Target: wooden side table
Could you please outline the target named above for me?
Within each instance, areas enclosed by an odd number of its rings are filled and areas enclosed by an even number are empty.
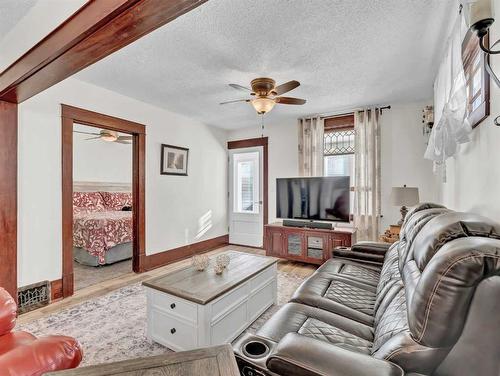
[[[109,376],[113,375],[120,376],[150,376],[161,375],[182,376],[187,375],[236,376],[240,375],[236,362],[232,348],[229,344],[224,345],[198,349],[189,351],[173,353],[158,356],[141,358],[112,363],[97,365],[62,371],[46,373],[45,376]]]

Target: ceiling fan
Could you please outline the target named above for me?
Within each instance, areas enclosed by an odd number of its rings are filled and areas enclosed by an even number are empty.
[[[261,78],[257,78],[251,81],[251,89],[237,84],[229,84],[232,88],[248,92],[253,98],[233,100],[220,103],[221,105],[226,104],[240,102],[250,102],[258,114],[264,114],[272,110],[275,104],[302,105],[306,103],[306,100],[297,98],[287,97],[282,97],[281,95],[294,89],[301,84],[297,81],[293,80],[277,86],[275,80],[263,77]]]
[[[98,133],[87,132],[81,131],[73,131],[76,133],[92,135],[97,137],[91,137],[84,140],[90,140],[101,139],[102,141],[119,143],[122,144],[130,144],[134,136],[124,136],[120,135],[115,131],[103,129]]]

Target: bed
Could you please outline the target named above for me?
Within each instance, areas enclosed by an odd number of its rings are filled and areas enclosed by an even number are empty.
[[[131,192],[97,191],[75,191],[73,195],[73,252],[74,260],[84,265],[95,266],[110,264],[131,258],[133,251],[133,235],[132,196]]]

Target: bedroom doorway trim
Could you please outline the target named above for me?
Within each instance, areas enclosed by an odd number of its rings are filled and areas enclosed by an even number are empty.
[[[126,133],[132,135],[133,163],[132,185],[133,205],[133,272],[140,273],[145,271],[146,256],[145,251],[145,139],[145,125],[99,113],[75,107],[61,104],[62,120],[62,256],[62,298],[73,296],[74,288],[73,265],[73,134],[73,127],[75,123]]]

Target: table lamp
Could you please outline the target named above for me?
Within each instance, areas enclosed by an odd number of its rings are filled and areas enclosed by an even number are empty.
[[[407,206],[411,206],[416,205],[419,201],[419,193],[417,187],[408,187],[405,185],[402,187],[393,187],[391,194],[392,204],[395,206],[401,206],[400,210],[402,217],[398,223],[398,225],[402,225],[406,215],[408,211]]]

